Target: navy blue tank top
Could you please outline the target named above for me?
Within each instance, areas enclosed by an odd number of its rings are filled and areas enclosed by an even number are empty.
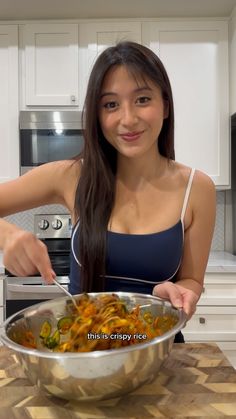
[[[193,168],[190,174],[186,191],[180,220],[173,226],[166,230],[150,234],[126,234],[107,231],[106,244],[106,272],[105,291],[120,291],[146,293],[151,294],[155,285],[164,281],[170,280],[174,280],[180,265],[183,251],[184,235],[183,220],[186,209],[194,172]],[[80,270],[81,266],[78,255],[79,243],[79,220],[72,230],[71,247],[71,258],[69,291],[73,294],[78,294],[81,292],[80,285]]]

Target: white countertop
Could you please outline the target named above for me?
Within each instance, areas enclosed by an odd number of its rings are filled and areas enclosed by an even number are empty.
[[[212,272],[210,273],[219,272],[225,272],[232,273],[236,272],[236,256],[226,252],[217,251],[215,252],[211,252],[209,258],[207,267],[206,272]],[[2,263],[3,256],[1,252],[0,253],[0,275],[4,274],[4,270],[3,261]]]

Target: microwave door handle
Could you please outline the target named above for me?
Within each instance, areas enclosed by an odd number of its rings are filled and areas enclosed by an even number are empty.
[[[10,291],[18,293],[37,293],[37,292],[42,294],[43,293],[48,294],[58,292],[56,293],[60,293],[60,289],[59,291],[56,285],[32,285],[12,284],[7,284],[7,291],[11,292]],[[62,294],[63,294],[62,290],[61,293]]]

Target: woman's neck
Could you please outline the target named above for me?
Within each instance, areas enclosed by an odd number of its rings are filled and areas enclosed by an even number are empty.
[[[132,188],[136,188],[144,186],[148,182],[157,181],[165,174],[169,164],[168,160],[164,157],[158,153],[154,156],[148,156],[148,158],[138,158],[134,159],[128,158],[122,156],[118,161],[117,168],[117,181],[122,183]]]

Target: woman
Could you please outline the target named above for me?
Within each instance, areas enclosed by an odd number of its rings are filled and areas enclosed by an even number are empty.
[[[151,293],[170,300],[176,307],[183,307],[189,317],[194,313],[201,291],[213,233],[215,216],[215,187],[208,176],[174,161],[174,116],[172,95],[169,80],[163,65],[156,55],[146,47],[130,42],[121,42],[116,46],[106,49],[98,58],[91,73],[84,106],[85,124],[85,146],[83,154],[76,160],[49,163],[39,167],[19,178],[0,186],[0,215],[4,217],[12,213],[47,204],[61,204],[67,207],[72,216],[73,224],[70,284],[70,291],[75,294],[84,291],[119,290]],[[0,246],[4,254],[4,264],[13,274],[24,276],[38,272],[50,283],[54,276],[45,245],[31,234],[1,219],[0,224]]]

